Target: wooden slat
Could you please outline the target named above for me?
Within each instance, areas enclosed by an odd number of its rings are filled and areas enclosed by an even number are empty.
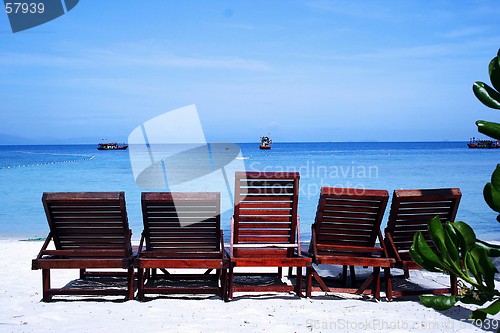
[[[220,251],[220,235],[219,194],[213,193],[189,192],[148,192],[142,194],[143,218],[147,250],[151,251],[168,248],[172,251],[179,250],[206,248]]]
[[[288,203],[293,204],[292,197],[293,196],[275,195],[249,195],[241,194],[238,199],[242,202],[247,202],[249,203],[255,201],[266,203],[271,203],[275,202]]]
[[[389,219],[386,229],[386,241],[390,243],[391,248],[394,247],[403,260],[411,260],[408,251],[413,242],[413,236],[418,231],[422,232],[425,238],[430,240],[427,223],[433,218],[438,215],[443,222],[448,220],[453,221],[456,215],[461,196],[460,190],[455,188],[449,188],[447,189],[409,190],[396,190],[394,192]],[[398,263],[399,267],[403,263]],[[414,264],[412,267],[418,267]]]
[[[380,267],[390,265],[386,258],[379,262],[366,261],[376,252],[378,256],[384,249],[375,247],[375,243],[378,236],[383,215],[388,199],[388,191],[380,190],[364,190],[323,187],[320,195],[316,217],[313,227],[313,239],[311,244],[313,252],[322,257],[315,257],[316,262],[331,264],[340,264],[336,258],[342,257],[346,265],[355,265],[361,262]]]

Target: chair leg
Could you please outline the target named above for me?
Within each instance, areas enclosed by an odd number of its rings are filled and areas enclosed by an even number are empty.
[[[227,279],[228,284],[228,288],[227,295],[228,293],[227,300],[227,301],[231,300],[233,297],[233,289],[234,279],[233,264],[230,264],[229,269],[229,274]]]
[[[349,266],[350,270],[350,271],[351,284],[354,288],[356,284],[356,277],[355,270],[355,266]]]
[[[134,297],[134,268],[130,267],[128,270],[127,282],[128,294],[126,298],[127,302],[129,300],[132,300]]]
[[[138,268],[138,274],[137,272],[138,278],[138,288],[137,299],[142,302],[143,300],[144,302],[144,286],[145,274],[144,269],[140,268]]]
[[[457,295],[458,293],[457,277],[455,275],[451,274],[450,275],[450,290],[452,295]]]
[[[313,269],[312,264],[308,264],[306,267],[306,297],[309,298],[311,297],[312,287],[312,271]]]
[[[404,267],[403,265],[404,277],[405,279],[409,279],[410,276],[408,267],[405,265]]]
[[[329,288],[311,264],[308,265],[311,265],[307,267],[309,276],[308,280],[310,280],[310,282],[308,282],[309,296],[306,297],[310,297],[312,289],[312,278],[313,278],[318,282],[320,289],[324,292],[330,292]]]
[[[376,300],[380,301],[380,267],[374,267],[374,271],[373,290],[373,294]]]
[[[50,269],[42,269],[42,282],[43,298],[43,302],[50,302],[52,298],[51,294],[50,293],[50,283],[51,285],[50,276]]]
[[[296,293],[298,297],[302,297],[302,267],[296,267],[297,276],[296,287]]]
[[[220,294],[221,299],[225,301],[226,302],[228,301],[227,290],[227,268],[223,268],[219,270],[216,270],[219,272]]]
[[[386,297],[388,301],[391,301],[392,299],[392,279],[390,271],[390,268],[386,268],[388,267],[384,268],[384,276],[386,287]]]
[[[345,265],[343,265],[342,273],[341,286],[343,288],[345,288],[347,279],[347,266]]]

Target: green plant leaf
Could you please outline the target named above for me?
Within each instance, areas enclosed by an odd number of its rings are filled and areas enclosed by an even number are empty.
[[[487,307],[486,308],[478,309],[472,312],[471,316],[470,314],[471,319],[478,319],[482,320],[486,319],[487,314],[494,315],[496,315],[500,310],[500,299],[497,299],[491,304]]]
[[[444,229],[441,221],[439,217],[435,216],[428,222],[428,226],[429,234],[433,243],[435,244],[441,255],[441,252],[446,252],[446,249],[444,241]]]
[[[478,239],[476,245],[485,249],[488,256],[489,257],[500,257],[500,246],[496,245],[493,245],[483,241],[479,240]]]
[[[491,179],[491,183],[493,187],[497,190],[500,190],[500,164],[497,164],[496,168],[495,169],[492,174]]]
[[[488,70],[490,78],[491,83],[496,90],[500,92],[500,65],[498,60],[498,56],[497,56],[490,61]]]
[[[495,139],[500,140],[500,124],[492,122],[490,122],[482,120],[477,120],[476,123],[479,132],[488,136]]]
[[[473,85],[473,91],[478,100],[486,106],[492,108],[496,109],[500,109],[500,93],[499,93],[484,82],[476,81]]]
[[[486,287],[492,291],[495,289],[494,276],[497,271],[496,268],[488,257],[485,249],[481,247],[476,247],[470,252],[476,266],[477,272],[482,275],[483,280],[486,284]]]
[[[414,236],[413,244],[411,246],[409,251],[410,255],[415,262],[420,266],[429,271],[434,272],[439,272],[443,271],[443,264],[439,258],[430,247],[427,243],[424,237],[419,230]]]
[[[453,295],[448,296],[442,295],[434,295],[430,296],[424,295],[419,297],[420,300],[423,305],[434,309],[440,311],[446,310],[452,307],[460,298],[459,296]]]
[[[459,237],[456,233],[454,228],[452,227],[450,222],[446,222],[443,226],[445,233],[445,244],[448,252],[451,258],[454,262],[458,262],[460,260],[459,253]]]
[[[467,252],[465,256],[465,260],[464,264],[466,269],[469,273],[473,275],[477,282],[478,281],[482,281],[482,278],[476,267],[476,265],[470,252]]]
[[[445,266],[446,270],[456,272],[461,271],[458,261],[458,252],[455,247],[453,250],[453,242],[449,238],[448,234],[446,233],[439,217],[436,216],[428,222],[428,227],[430,236],[433,242],[436,246],[439,252],[439,256],[446,265]],[[456,255],[456,261],[451,257]]]
[[[458,221],[451,224],[455,229],[460,236],[462,237],[465,243],[465,250],[466,252],[471,250],[475,246],[476,242],[476,236],[474,231],[467,223],[460,221]]]
[[[497,212],[500,212],[500,191],[496,190],[490,182],[489,182],[485,184],[483,191],[483,196],[485,201],[491,209]]]
[[[465,239],[462,234],[455,229],[455,235],[458,245],[460,260],[463,261],[465,260],[465,255],[467,252],[467,243]],[[453,225],[452,228],[454,228]]]

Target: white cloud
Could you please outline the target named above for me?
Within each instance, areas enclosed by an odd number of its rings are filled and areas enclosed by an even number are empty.
[[[249,59],[237,56],[226,56],[186,55],[179,55],[157,47],[139,43],[139,44],[116,46],[107,48],[77,49],[71,48],[73,51],[61,50],[56,50],[52,53],[28,53],[0,52],[0,56],[3,66],[10,66],[65,67],[69,66],[78,67],[90,67],[104,65],[114,67],[130,66],[128,68],[156,68],[160,69],[167,68],[186,68],[265,71],[270,69],[269,64],[259,60]]]
[[[479,27],[470,27],[459,29],[452,30],[445,32],[437,33],[438,36],[448,38],[457,38],[468,37],[478,35],[480,35],[489,29],[485,27],[477,26]]]

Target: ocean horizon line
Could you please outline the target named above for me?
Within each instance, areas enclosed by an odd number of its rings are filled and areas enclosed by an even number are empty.
[[[313,144],[328,143],[465,143],[470,142],[467,140],[423,140],[415,141],[411,140],[405,141],[383,141],[369,140],[365,141],[361,140],[360,141],[352,140],[350,141],[283,141],[273,142],[273,145],[278,144],[305,144],[309,143]],[[96,145],[100,142],[91,143],[87,142],[76,143],[72,142],[73,143],[22,143],[18,144],[8,143],[0,143],[0,146],[71,146],[90,145]],[[258,141],[243,142],[221,141],[207,141],[207,143],[223,143],[246,144],[259,144]],[[177,143],[155,143],[160,145],[171,144],[200,144],[200,142],[181,142]],[[135,144],[130,144],[125,141],[115,141],[118,143],[122,143],[130,145],[134,145]]]

